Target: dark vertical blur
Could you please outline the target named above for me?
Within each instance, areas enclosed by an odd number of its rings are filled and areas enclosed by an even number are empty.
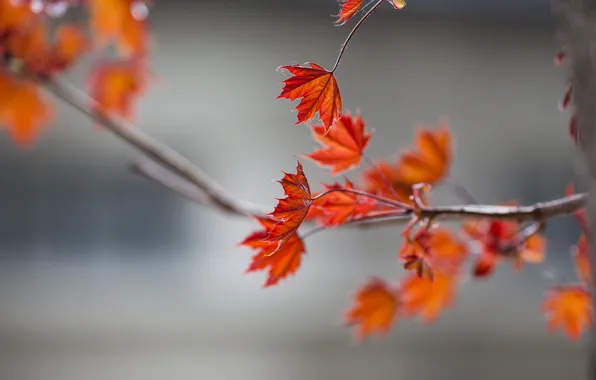
[[[310,238],[305,262],[296,276],[271,289],[261,289],[262,276],[242,274],[252,253],[235,246],[255,226],[191,204],[127,171],[135,152],[70,109],[59,106],[60,119],[45,132],[34,150],[19,151],[2,135],[0,157],[0,380],[104,379],[366,379],[582,379],[584,374],[583,347],[547,333],[539,307],[545,288],[554,284],[543,270],[531,267],[516,275],[505,265],[490,282],[463,283],[457,303],[433,326],[400,321],[389,337],[354,347],[350,330],[340,325],[352,292],[371,275],[394,279],[403,273],[394,262],[400,242],[392,228],[370,231],[333,231]],[[434,124],[439,116],[448,116],[458,145],[452,174],[483,202],[538,201],[561,195],[566,184],[573,179],[572,148],[566,133],[566,118],[556,107],[564,86],[563,75],[552,66],[554,48],[548,3],[532,0],[496,2],[411,0],[403,12],[395,12],[388,3],[364,25],[350,44],[337,74],[347,110],[359,110],[375,133],[368,155],[388,160],[412,141],[416,123]],[[330,16],[338,11],[336,1],[157,1],[151,19],[154,34],[153,69],[158,78],[140,104],[137,121],[145,129],[192,159],[237,196],[272,206],[280,191],[272,180],[294,167],[295,157],[316,146],[305,126],[294,126],[295,116],[289,103],[275,99],[281,86],[276,66],[311,61],[330,67],[351,25],[335,27]],[[558,219],[549,226],[549,260],[546,266],[561,280],[573,279],[568,250],[579,234],[571,221]],[[312,183],[325,179],[325,172],[306,162],[304,167]],[[74,82],[84,87],[85,64],[71,76]],[[438,202],[457,202],[446,190]],[[358,182],[358,170],[348,176]]]

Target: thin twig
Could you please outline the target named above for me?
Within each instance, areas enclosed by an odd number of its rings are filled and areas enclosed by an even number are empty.
[[[237,200],[220,185],[199,168],[187,159],[165,144],[147,134],[133,124],[122,119],[118,119],[96,111],[99,107],[96,101],[68,83],[53,79],[39,81],[50,93],[97,122],[153,160],[157,162],[194,185],[208,197],[212,205],[227,213],[247,216],[256,215],[261,215],[261,207],[247,207],[247,203]]]
[[[346,50],[347,46],[352,38],[356,32],[368,17],[383,4],[385,0],[378,0],[372,7],[371,9],[367,11],[359,21],[355,25],[346,38],[340,49],[338,56],[334,65],[330,72],[334,73],[337,69]]]

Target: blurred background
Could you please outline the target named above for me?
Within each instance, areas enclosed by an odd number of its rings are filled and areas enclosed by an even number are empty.
[[[555,220],[547,227],[549,261],[542,267],[527,267],[520,276],[504,264],[488,282],[463,283],[455,306],[429,327],[416,320],[400,322],[389,336],[357,345],[342,320],[355,290],[372,275],[392,281],[404,274],[395,260],[401,242],[394,226],[371,231],[341,230],[315,235],[307,241],[308,254],[296,276],[271,289],[261,289],[265,274],[243,275],[253,252],[235,245],[257,226],[250,221],[229,217],[191,203],[129,172],[128,163],[137,154],[109,133],[93,128],[91,122],[71,109],[59,105],[59,117],[32,150],[20,151],[2,134],[0,157],[0,380],[139,379],[352,380],[369,379],[585,379],[584,344],[571,344],[559,334],[549,335],[539,307],[546,289],[560,282],[575,281],[568,252],[580,233],[571,218]],[[391,159],[412,142],[416,123],[435,124],[440,116],[449,116],[457,147],[452,175],[483,202],[496,203],[516,199],[525,204],[560,196],[574,176],[574,153],[566,131],[567,116],[556,108],[564,88],[564,75],[553,66],[555,48],[548,2],[538,0],[486,2],[467,0],[411,0],[400,13],[387,4],[357,32],[337,73],[346,109],[360,112],[375,133],[368,154],[375,159]],[[272,181],[294,168],[296,157],[317,147],[305,125],[294,126],[293,104],[276,99],[284,76],[274,70],[281,65],[313,61],[330,68],[353,22],[340,28],[331,23],[339,8],[336,0],[156,1],[150,19],[154,34],[152,68],[157,78],[139,105],[137,120],[141,127],[189,157],[238,197],[273,207],[282,190]],[[312,184],[328,179],[325,171],[306,161],[305,170]],[[72,81],[83,87],[88,65],[83,64],[72,75]],[[442,204],[458,201],[446,189],[435,199]],[[347,175],[359,182],[357,169]]]

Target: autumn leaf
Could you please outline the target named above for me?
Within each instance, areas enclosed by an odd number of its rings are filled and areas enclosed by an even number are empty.
[[[34,13],[29,5],[24,1],[4,0],[0,0],[0,35],[4,36],[29,24],[40,17]]]
[[[319,143],[325,147],[305,156],[322,166],[327,166],[332,168],[331,173],[336,174],[358,166],[362,159],[364,150],[367,146],[371,137],[371,133],[366,133],[365,128],[365,124],[360,115],[353,117],[348,114],[344,114],[332,124],[332,128],[327,131],[327,128],[321,125],[311,127],[314,137]]]
[[[395,9],[399,9],[398,10],[403,8],[406,6],[406,2],[403,0],[389,0],[389,2],[393,5]]]
[[[484,219],[482,220],[475,220],[467,222],[462,225],[462,230],[465,236],[480,243],[481,247],[481,251],[479,256],[474,265],[473,272],[474,277],[479,278],[484,278],[494,273],[497,265],[504,260],[512,260],[515,270],[521,270],[524,263],[528,263],[537,264],[543,262],[546,250],[546,240],[540,234],[536,234],[524,239],[520,224],[514,221],[508,221]],[[509,202],[508,205],[513,205],[513,202]]]
[[[324,195],[314,197],[306,220],[316,219],[321,226],[329,227],[341,225],[351,220],[360,218],[369,214],[376,210],[377,202],[369,198],[362,196],[345,192],[335,191]],[[335,189],[354,189],[354,184],[345,178],[345,185],[341,186],[340,184],[324,185],[324,192]]]
[[[435,272],[432,280],[426,278],[422,278],[413,273],[404,280],[400,286],[402,306],[404,313],[410,316],[418,315],[427,323],[433,322],[440,314],[444,309],[452,305],[454,301],[455,293],[456,277],[446,275],[439,272]]]
[[[592,327],[593,319],[592,296],[585,288],[578,286],[562,286],[550,290],[543,301],[542,310],[546,316],[549,330],[553,332],[558,329],[562,329],[567,336],[572,340],[579,340],[583,332]]]
[[[408,270],[414,270],[418,276],[433,279],[434,270],[452,274],[457,273],[467,257],[468,253],[467,245],[455,237],[453,233],[446,229],[442,228],[431,229],[425,228],[421,228],[415,232],[413,236],[405,239],[399,253],[399,257],[404,261],[404,268]]]
[[[339,0],[340,8],[340,12],[334,17],[337,17],[336,24],[343,24],[350,20],[361,8],[365,0]]]
[[[62,72],[71,66],[87,49],[87,40],[82,30],[75,26],[65,24],[58,27],[52,41],[49,40],[47,23],[41,19],[40,21],[19,29],[7,34],[4,44],[7,53],[9,53],[12,59],[18,59],[28,72],[36,75],[49,76]]]
[[[404,152],[401,156],[399,169],[400,180],[407,184],[413,185],[419,183],[435,184],[447,176],[452,160],[452,141],[448,123],[444,121],[439,121],[439,130],[435,131],[418,127],[416,138],[416,144],[417,150]]]
[[[23,148],[29,148],[39,133],[40,129],[51,121],[53,117],[53,111],[51,107],[41,95],[39,91],[38,87],[35,83],[13,77],[7,72],[0,69],[0,125],[5,126],[8,130],[14,140]]]
[[[297,124],[313,120],[316,114],[319,113],[319,118],[323,124],[325,130],[329,129],[334,121],[338,118],[342,111],[342,104],[340,92],[337,82],[333,73],[314,63],[307,63],[304,65],[298,65],[282,66],[278,69],[286,69],[292,76],[282,82],[284,85],[280,94],[277,98],[285,98],[291,100],[302,98],[295,109],[298,111],[297,120]]]
[[[86,3],[90,12],[90,26],[93,34],[96,38],[96,43],[98,47],[102,48],[110,43],[114,42],[120,55],[128,58],[132,56],[138,57],[146,54],[148,43],[148,29],[147,25],[148,7],[147,1],[139,0],[88,0]]]
[[[278,204],[269,216],[278,221],[269,232],[266,241],[277,243],[279,249],[294,235],[307,215],[312,202],[310,188],[301,163],[298,161],[296,169],[296,174],[285,173],[282,179],[278,182],[282,185],[286,197],[282,199],[278,199]]]
[[[410,197],[412,194],[412,185],[403,181],[399,171],[400,163],[375,162],[375,167],[370,167],[363,171],[363,181],[365,191],[383,196],[387,198],[394,199],[409,205],[413,205]]]
[[[90,93],[93,98],[97,102],[94,106],[96,112],[103,113],[111,113],[123,117],[127,119],[131,119],[133,114],[133,105],[145,89],[147,80],[147,75],[144,61],[135,59],[104,62],[97,65],[93,70],[90,77]]]
[[[302,239],[296,234],[292,235],[282,247],[278,250],[276,244],[264,240],[269,236],[269,232],[276,225],[277,221],[265,218],[256,218],[263,230],[254,232],[245,238],[239,245],[258,251],[253,257],[250,266],[246,269],[246,273],[267,270],[268,274],[264,287],[269,287],[275,285],[281,280],[291,275],[295,274],[301,263],[302,256],[306,251]]]
[[[439,130],[418,128],[416,138],[416,149],[412,151],[406,151],[399,156],[397,161],[393,163],[382,161],[375,162],[376,166],[366,169],[363,174],[365,189],[369,192],[381,194],[386,197],[395,198],[402,202],[411,204],[412,186],[421,183],[432,185],[438,183],[447,176],[452,160],[452,139],[446,121],[439,121]]]
[[[390,330],[395,322],[398,310],[399,303],[397,290],[392,288],[381,279],[374,278],[359,290],[356,295],[353,307],[346,313],[345,320],[348,325],[357,326],[355,333],[357,339],[362,340],[374,333],[381,335],[387,334]]]

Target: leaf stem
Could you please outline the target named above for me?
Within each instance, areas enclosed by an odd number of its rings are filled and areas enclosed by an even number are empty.
[[[380,7],[385,0],[378,0],[363,16],[355,25],[350,32],[341,46],[339,54],[335,63],[333,67],[329,72],[334,73],[338,67],[346,49],[348,44],[356,32],[368,17],[376,10]]]

